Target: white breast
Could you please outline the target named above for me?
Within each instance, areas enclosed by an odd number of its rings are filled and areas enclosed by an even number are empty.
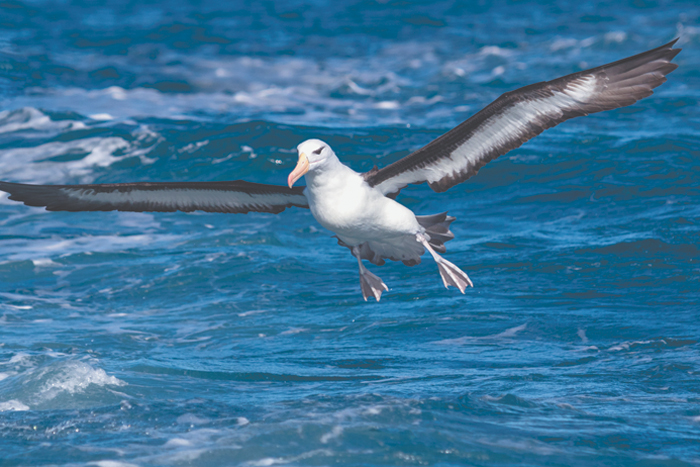
[[[333,170],[307,175],[307,187],[305,193],[308,199],[311,212],[321,225],[337,234],[343,241],[351,245],[372,241],[386,241],[408,235],[413,236],[422,229],[418,223],[412,211],[393,200],[386,197],[376,189],[369,186],[361,175],[342,165]]]

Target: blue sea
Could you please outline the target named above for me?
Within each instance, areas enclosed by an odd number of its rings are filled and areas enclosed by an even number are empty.
[[[653,96],[630,107],[566,122],[484,167],[477,176],[439,195],[423,184],[402,191],[399,200],[420,215],[447,211],[457,218],[445,257],[466,271],[476,286],[463,294],[444,287],[429,255],[418,267],[368,265],[390,288],[379,302],[362,300],[356,260],[306,210],[293,208],[279,214],[48,212],[0,197],[0,466],[546,466],[698,466],[700,459],[700,6],[696,1],[484,2],[391,0],[193,1],[133,1],[7,0],[0,4],[0,180],[47,184],[238,180],[284,185],[296,161],[296,145],[312,136],[327,141],[343,161],[359,172],[393,162],[460,123],[506,91],[636,54],[679,37],[678,68]]]

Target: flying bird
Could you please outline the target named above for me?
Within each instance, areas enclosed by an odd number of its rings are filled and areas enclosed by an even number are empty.
[[[473,285],[467,274],[440,254],[446,252],[445,243],[455,237],[448,227],[456,219],[445,213],[419,216],[395,200],[397,193],[409,184],[427,183],[436,192],[441,193],[475,175],[486,163],[516,148],[545,130],[572,118],[630,105],[652,94],[652,90],[666,81],[666,75],[678,67],[670,61],[682,50],[672,48],[676,41],[628,58],[545,82],[536,83],[504,94],[464,122],[411,154],[381,169],[358,173],[342,163],[328,144],[318,139],[307,140],[298,145],[298,163],[288,177],[287,187],[239,181],[197,182],[160,182],[72,185],[35,185],[0,182],[0,190],[10,193],[9,199],[55,211],[196,211],[235,213],[261,212],[279,213],[290,207],[308,208],[321,225],[336,234],[339,244],[348,248],[358,262],[362,296],[366,300],[372,295],[378,302],[388,286],[364,266],[363,259],[380,266],[388,259],[412,266],[418,264],[426,249],[436,262],[445,287],[454,286],[462,292]],[[305,177],[306,187],[293,186],[301,177]]]

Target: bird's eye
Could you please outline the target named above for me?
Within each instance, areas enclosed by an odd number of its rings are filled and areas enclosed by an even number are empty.
[[[324,148],[323,146],[319,148],[316,150],[312,152],[315,154],[320,155],[320,154]]]

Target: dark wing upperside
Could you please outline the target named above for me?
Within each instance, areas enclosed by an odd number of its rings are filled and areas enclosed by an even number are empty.
[[[376,187],[385,194],[397,192],[408,184],[428,182],[433,191],[442,192],[476,174],[480,168],[490,161],[520,146],[543,131],[571,118],[630,105],[652,94],[652,90],[667,80],[666,75],[676,69],[677,65],[669,62],[682,50],[672,48],[677,39],[658,48],[602,66],[572,74],[550,81],[529,85],[505,94],[464,122],[411,154],[380,170],[367,173],[365,177],[370,186]]]
[[[308,201],[303,193],[304,187],[289,187],[253,183],[242,181],[223,181],[221,182],[182,182],[69,185],[34,185],[0,182],[0,190],[10,193],[9,199],[22,202],[26,205],[44,207],[51,211],[150,211],[171,212],[178,211],[189,212],[197,210],[209,212],[238,213],[259,212],[278,213],[291,206],[308,208]]]

